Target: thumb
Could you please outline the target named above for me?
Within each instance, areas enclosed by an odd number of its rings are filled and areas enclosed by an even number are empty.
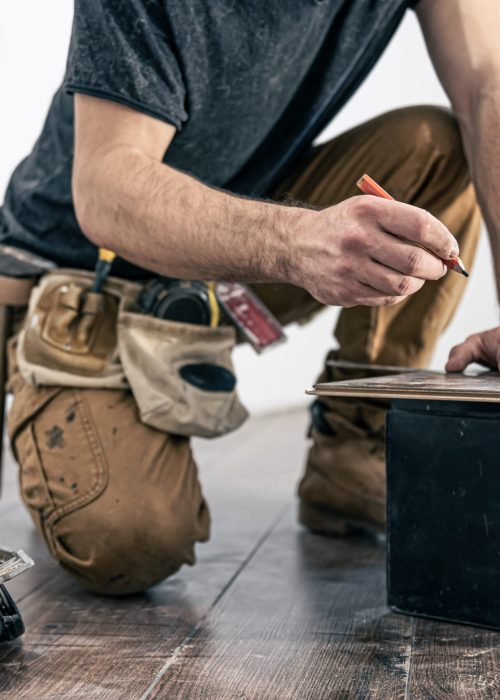
[[[448,361],[445,367],[446,372],[463,372],[467,366],[477,360],[480,360],[479,348],[477,343],[474,340],[470,339],[452,348],[450,352]]]

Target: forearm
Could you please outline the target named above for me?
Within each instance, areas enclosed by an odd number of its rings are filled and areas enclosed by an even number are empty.
[[[236,279],[244,281],[290,282],[292,277],[290,254],[291,240],[300,225],[300,210],[271,203],[241,198],[206,186],[194,178],[158,162],[131,148],[116,149],[100,158],[98,169],[89,164],[83,168],[75,167],[74,190],[75,206],[80,223],[87,236],[97,245],[109,248],[125,259],[141,267],[169,276],[184,279]]]
[[[84,233],[98,246],[112,249],[115,253],[139,266],[164,275],[182,279],[208,279],[290,283],[303,288],[322,304],[352,306],[359,304],[377,306],[394,304],[421,288],[425,281],[439,279],[447,270],[436,256],[454,257],[457,244],[450,232],[428,213],[409,205],[367,196],[358,196],[321,210],[250,200],[208,187],[192,177],[167,166],[162,161],[176,134],[174,126],[111,101],[79,94],[75,98],[75,137],[73,171],[73,199],[77,218]],[[418,244],[404,243],[401,236]]]
[[[479,202],[485,219],[493,253],[498,291],[500,296],[500,199],[499,195],[500,189],[500,72],[498,78],[494,83],[485,84],[477,93],[471,101],[470,106],[465,115],[459,116],[464,144],[471,170]]]

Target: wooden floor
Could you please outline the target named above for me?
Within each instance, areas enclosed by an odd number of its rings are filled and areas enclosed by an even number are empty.
[[[84,593],[51,561],[17,499],[15,466],[10,459],[7,465],[7,484],[0,507],[0,542],[22,547],[36,559],[37,567],[8,586],[21,608],[28,630],[21,643],[0,646],[0,697],[40,700],[66,698],[138,699],[146,698],[319,700],[325,698],[480,699],[500,697],[500,635],[493,632],[406,617],[389,612],[385,605],[384,544],[366,536],[337,541],[309,534],[296,525],[294,489],[304,459],[306,415],[300,412],[252,420],[238,433],[214,442],[195,443],[205,492],[212,507],[213,523],[212,542],[198,547],[198,563],[144,595],[125,599],[109,599]]]

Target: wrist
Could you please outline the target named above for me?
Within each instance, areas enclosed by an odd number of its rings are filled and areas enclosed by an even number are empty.
[[[292,284],[296,286],[302,286],[302,256],[300,251],[304,230],[307,230],[307,221],[313,212],[302,207],[280,206],[275,206],[274,219],[270,240],[270,255],[266,256],[270,263],[270,279],[277,282]]]

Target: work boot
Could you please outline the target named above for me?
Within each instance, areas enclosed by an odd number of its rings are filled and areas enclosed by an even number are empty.
[[[327,535],[344,536],[364,530],[385,532],[386,486],[385,436],[385,421],[388,403],[384,401],[364,399],[337,399],[321,397],[312,404],[310,437],[314,440],[308,456],[304,475],[299,485],[299,521],[313,531]],[[346,371],[329,368],[328,376],[319,378],[325,381],[346,378]]]

